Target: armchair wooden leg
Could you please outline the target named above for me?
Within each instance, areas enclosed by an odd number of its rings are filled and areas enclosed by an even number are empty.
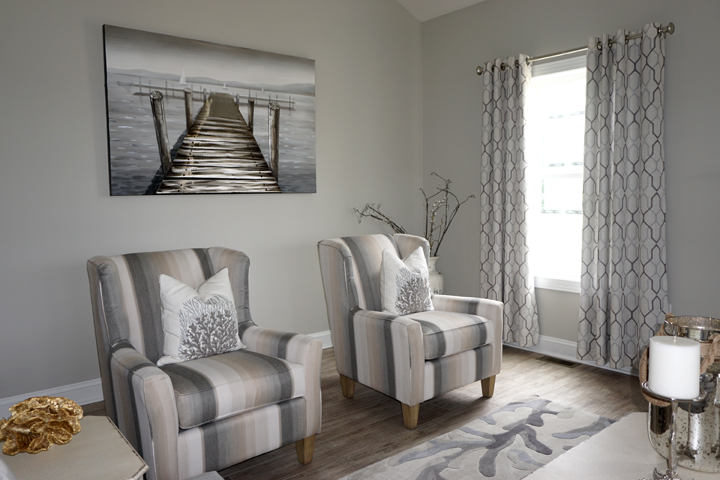
[[[347,398],[352,398],[354,395],[355,385],[355,381],[343,375],[340,375],[341,384],[342,390],[343,395]]]
[[[296,442],[296,448],[298,460],[301,464],[306,465],[311,463],[313,456],[315,441],[315,435],[312,435]]]
[[[495,375],[481,380],[482,392],[483,396],[489,398],[493,396],[496,376]]]
[[[403,403],[401,403],[404,424],[405,428],[410,429],[415,429],[418,423],[419,409],[420,404],[413,406],[409,406]]]

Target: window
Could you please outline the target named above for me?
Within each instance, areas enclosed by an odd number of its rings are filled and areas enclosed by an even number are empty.
[[[528,164],[529,242],[531,250],[531,271],[536,278],[536,287],[579,292],[581,256],[583,152],[585,121],[585,56],[566,59],[549,61],[539,65],[533,65],[528,94],[526,133],[527,133],[526,157]]]

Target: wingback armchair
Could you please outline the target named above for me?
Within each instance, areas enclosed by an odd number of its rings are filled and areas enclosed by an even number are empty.
[[[243,253],[225,248],[208,248],[94,257],[87,263],[103,392],[106,412],[149,465],[148,480],[185,479],[206,471],[219,470],[287,444],[296,443],[298,458],[303,464],[311,462],[315,436],[321,426],[321,393],[320,388],[321,340],[304,335],[283,333],[257,326],[251,319],[248,303],[249,258]],[[159,274],[170,275],[195,289],[226,266],[228,270],[237,314],[240,340],[248,348],[159,367],[155,363],[164,354]]]
[[[371,235],[321,240],[318,245],[320,265],[335,356],[343,393],[348,398],[353,397],[355,381],[401,401],[404,425],[411,430],[417,426],[420,402],[482,379],[483,396],[492,397],[496,375],[501,370],[503,303],[493,300],[445,295],[432,295],[433,310],[400,316],[384,311],[381,304],[380,280],[383,249],[392,252],[402,259],[421,246],[427,260],[429,252],[428,241],[420,236],[399,235]]]

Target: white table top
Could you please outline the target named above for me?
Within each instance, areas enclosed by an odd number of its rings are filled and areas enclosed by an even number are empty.
[[[581,443],[523,479],[526,480],[609,480],[631,480],[652,479],[654,467],[663,473],[667,470],[667,461],[651,447],[647,432],[647,413],[632,413],[589,439]],[[678,475],[685,480],[720,480],[720,473],[705,473],[678,467]]]
[[[148,467],[110,420],[103,416],[88,416],[81,419],[81,430],[68,444],[51,446],[49,450],[35,454],[21,453],[11,456],[0,453],[4,461],[18,480],[48,478],[55,480],[95,480],[100,479],[135,480],[140,479]]]

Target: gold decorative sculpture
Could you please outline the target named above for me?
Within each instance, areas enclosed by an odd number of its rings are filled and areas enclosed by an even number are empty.
[[[30,398],[13,406],[9,409],[12,414],[8,420],[0,418],[0,441],[5,441],[2,451],[8,455],[14,455],[21,452],[36,453],[49,449],[52,444],[66,444],[71,440],[73,435],[79,433],[81,429],[79,420],[83,418],[83,408],[75,402],[63,397],[51,397],[45,396]]]

